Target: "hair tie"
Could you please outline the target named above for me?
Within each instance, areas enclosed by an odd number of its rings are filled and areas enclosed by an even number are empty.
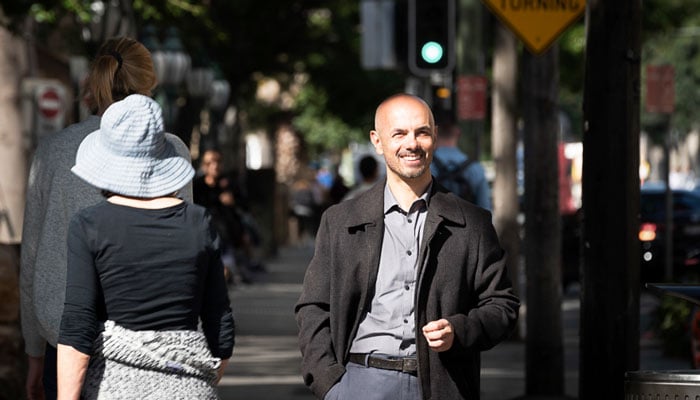
[[[121,54],[116,51],[113,50],[109,52],[109,56],[110,55],[116,59],[118,63],[117,72],[122,66],[123,60]]]

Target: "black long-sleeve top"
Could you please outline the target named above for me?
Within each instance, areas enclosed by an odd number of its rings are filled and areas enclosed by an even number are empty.
[[[215,357],[230,358],[234,343],[234,323],[221,262],[218,237],[211,225],[209,215],[202,207],[184,202],[174,206],[161,209],[144,209],[118,205],[105,201],[76,213],[71,221],[68,236],[68,265],[66,295],[58,342],[91,356],[94,341],[98,334],[98,321],[112,320],[119,325],[132,330],[196,330],[200,319],[211,351]]]

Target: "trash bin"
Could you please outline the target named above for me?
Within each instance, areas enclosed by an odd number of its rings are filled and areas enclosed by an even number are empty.
[[[629,371],[625,373],[625,400],[671,399],[688,400],[700,400],[700,370],[674,370],[670,371]]]

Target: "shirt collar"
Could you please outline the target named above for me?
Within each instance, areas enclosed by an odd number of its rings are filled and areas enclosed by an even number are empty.
[[[387,214],[395,209],[401,211],[402,213],[406,213],[406,211],[402,210],[396,199],[390,189],[387,181],[384,188],[384,214]],[[424,192],[419,198],[414,201],[410,208],[409,212],[416,210],[418,206],[417,203],[421,203],[423,205],[427,208],[429,201],[429,194],[431,193],[433,182],[431,182]]]

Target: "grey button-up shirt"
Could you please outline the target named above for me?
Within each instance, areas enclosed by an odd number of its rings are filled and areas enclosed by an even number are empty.
[[[413,203],[408,211],[402,210],[387,184],[384,190],[384,231],[379,268],[374,295],[370,308],[359,325],[357,334],[351,347],[351,353],[373,353],[400,356],[407,356],[416,354],[415,341],[414,301],[417,275],[418,257],[427,211],[429,187],[423,195]]]

